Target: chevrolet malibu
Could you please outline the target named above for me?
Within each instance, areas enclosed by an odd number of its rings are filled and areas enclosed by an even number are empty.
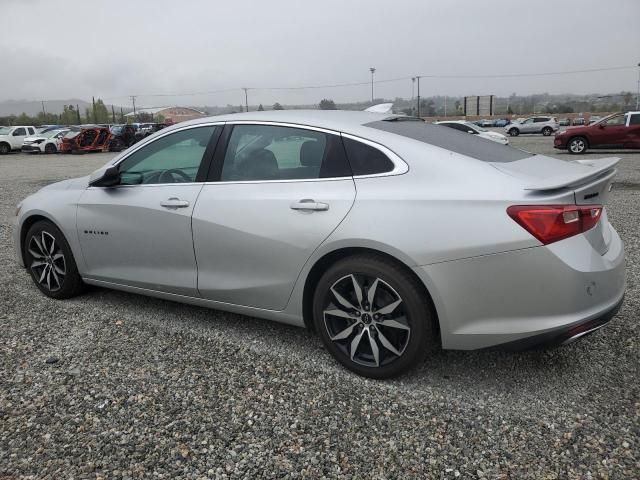
[[[377,378],[396,376],[424,359],[433,347],[468,350],[497,346],[524,348],[532,345],[568,343],[605,325],[621,305],[625,287],[624,246],[608,219],[605,207],[618,158],[567,162],[518,150],[444,127],[379,113],[327,111],[281,111],[248,113],[194,120],[161,130],[123,152],[90,176],[51,184],[25,199],[17,208],[15,239],[17,253],[41,293],[59,300],[77,295],[89,284],[304,326],[318,333],[330,353],[346,367],[362,375]]]

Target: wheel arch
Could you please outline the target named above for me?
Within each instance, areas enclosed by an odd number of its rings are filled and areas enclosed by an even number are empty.
[[[51,223],[57,227],[62,233],[63,231],[60,225],[54,220],[48,216],[41,213],[34,213],[27,216],[22,222],[20,228],[20,233],[19,237],[20,245],[19,245],[22,264],[26,267],[25,260],[25,253],[24,249],[25,245],[24,246],[27,233],[32,226],[39,221],[47,221]]]
[[[437,331],[437,339],[440,335],[440,329],[438,313],[430,291],[420,277],[403,261],[391,254],[375,248],[367,247],[341,247],[326,253],[316,260],[306,276],[303,290],[302,303],[302,314],[305,327],[310,330],[314,331],[313,320],[313,294],[318,283],[323,274],[334,264],[342,259],[359,254],[368,254],[375,255],[395,263],[414,279],[420,287],[424,294],[435,320],[433,324]]]
[[[588,136],[582,133],[579,133],[571,135],[567,141],[567,146],[568,146],[570,142],[576,138],[581,138],[585,140],[588,148],[591,148],[590,140]]]

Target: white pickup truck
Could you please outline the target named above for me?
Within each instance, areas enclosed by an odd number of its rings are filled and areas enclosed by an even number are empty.
[[[0,127],[0,155],[7,154],[14,150],[21,150],[24,139],[28,136],[36,133],[35,127],[31,126],[13,126],[11,127]]]

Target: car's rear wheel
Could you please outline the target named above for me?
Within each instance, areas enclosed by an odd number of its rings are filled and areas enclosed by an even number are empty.
[[[514,137],[519,135],[520,133],[519,129],[515,128],[510,128],[508,132],[510,136]]]
[[[329,352],[344,366],[361,375],[373,378],[387,378],[396,376],[406,371],[423,359],[429,349],[435,344],[433,332],[434,319],[424,292],[417,280],[396,263],[374,255],[357,255],[341,260],[327,270],[318,283],[313,302],[314,324]]]
[[[37,221],[28,231],[25,237],[24,250],[25,263],[35,284],[45,295],[57,299],[64,299],[79,295],[84,289],[84,284],[78,272],[76,264],[70,248],[63,234],[55,225],[48,221]]]
[[[549,136],[551,135],[553,131],[552,128],[548,127],[544,127],[542,130],[542,134],[545,136]]]
[[[50,143],[45,145],[45,153],[50,154],[55,154],[57,151],[57,149],[55,145]]]
[[[11,149],[9,144],[5,143],[0,143],[0,155],[5,155],[9,153],[10,153]]]
[[[570,139],[568,143],[568,151],[573,154],[580,154],[585,153],[588,147],[587,140],[583,137],[575,137]]]

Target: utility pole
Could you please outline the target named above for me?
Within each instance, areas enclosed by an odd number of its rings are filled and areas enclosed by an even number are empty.
[[[376,70],[376,68],[372,67],[369,69],[371,73],[371,100],[373,104],[374,98],[374,74]]]
[[[417,79],[417,115],[420,119],[421,114],[420,109],[420,76],[416,76],[415,78]]]
[[[133,106],[134,120],[137,120],[136,106],[135,102],[136,96],[132,95],[130,97],[132,101]]]
[[[244,90],[245,96],[245,100],[246,112],[250,111],[249,110],[248,103],[248,88],[244,87],[242,89]]]
[[[413,77],[411,78],[412,82],[412,87],[411,100],[413,103],[414,97],[415,97],[414,92],[416,77]]]
[[[97,124],[97,119],[95,105],[95,97],[92,97],[92,108],[94,124]]]
[[[76,103],[76,109],[77,121],[77,125],[81,125],[81,121],[79,109],[79,107]]]

